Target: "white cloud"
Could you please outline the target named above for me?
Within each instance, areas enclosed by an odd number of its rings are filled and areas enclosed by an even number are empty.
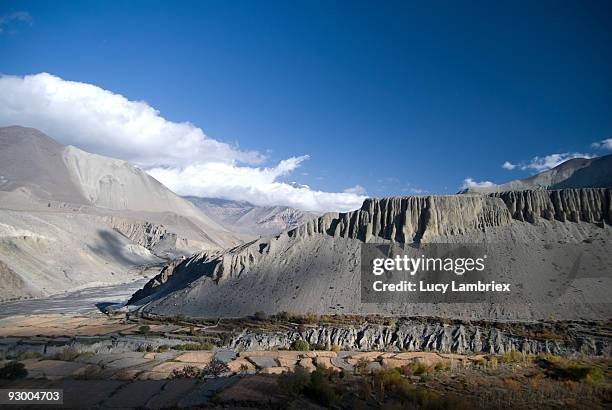
[[[354,187],[348,188],[344,190],[345,193],[349,193],[363,196],[368,194],[365,188],[360,185],[355,185]]]
[[[502,164],[502,168],[506,169],[507,170],[512,170],[516,168],[518,166],[515,164],[513,164],[507,161]]]
[[[0,35],[5,31],[5,27],[10,23],[15,21],[30,24],[32,25],[33,19],[29,13],[22,11],[18,11],[1,16],[0,17]]]
[[[533,170],[538,172],[542,172],[553,168],[570,159],[577,158],[590,158],[594,157],[588,154],[576,153],[562,153],[558,154],[552,154],[542,157],[535,156],[530,162],[526,164],[522,164],[520,167],[521,170]]]
[[[580,153],[573,153],[566,152],[566,153],[551,154],[541,157],[537,156],[533,158],[528,162],[523,162],[516,164],[507,161],[502,164],[502,168],[509,170],[519,169],[524,171],[529,170],[538,172],[542,172],[553,168],[568,160],[575,158],[593,158],[593,155]],[[602,144],[609,140],[603,140]],[[612,139],[610,139],[611,143],[612,148]]]
[[[492,182],[488,181],[483,181],[479,182],[470,177],[468,177],[464,179],[463,184],[461,188],[463,189],[474,188],[483,188],[496,186],[496,184]]]
[[[359,208],[364,198],[361,194],[350,192],[335,193],[312,190],[307,186],[278,180],[295,170],[308,156],[291,157],[269,167],[260,167],[266,158],[258,152],[243,151],[235,146],[210,138],[199,128],[188,122],[179,123],[166,120],[159,112],[143,101],[132,101],[122,96],[90,84],[68,81],[46,73],[24,76],[0,76],[0,125],[21,125],[37,128],[63,143],[77,146],[87,151],[127,160],[144,169],[178,194],[245,200],[261,205],[287,205],[314,211],[344,211]]]
[[[608,138],[591,144],[591,147],[595,149],[610,150],[612,150],[612,138]]]

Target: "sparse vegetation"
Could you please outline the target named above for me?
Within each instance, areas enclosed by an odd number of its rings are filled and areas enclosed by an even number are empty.
[[[259,321],[263,321],[268,319],[268,315],[264,312],[262,311],[258,311],[253,315],[254,319]]]
[[[168,351],[170,347],[167,345],[159,345],[156,351],[159,353],[163,353]]]
[[[21,361],[31,359],[38,359],[42,358],[42,355],[38,352],[26,351],[28,352],[23,352],[17,356],[16,361]]]
[[[27,377],[28,373],[27,369],[26,369],[24,364],[16,361],[10,361],[0,368],[0,380],[4,379],[5,380],[12,380],[19,379]]]
[[[502,356],[502,363],[506,364],[517,363],[523,362],[525,358],[524,354],[518,351],[514,350],[511,351],[507,352],[505,352]]]
[[[171,379],[188,378],[201,378],[201,371],[198,367],[188,365],[182,368],[173,370],[170,376]]]
[[[146,335],[150,333],[150,326],[146,325],[140,325],[138,329],[139,333]]]
[[[308,342],[304,340],[300,339],[299,340],[295,340],[291,345],[291,350],[300,351],[306,351],[310,350],[310,346]]]
[[[187,344],[176,345],[171,348],[178,351],[189,351],[206,350],[210,350],[214,349],[215,346],[209,343],[185,343]]]
[[[211,376],[216,378],[225,373],[229,373],[230,371],[228,365],[224,362],[215,358],[213,359],[202,369],[201,373],[202,377]]]
[[[67,361],[74,361],[80,354],[76,349],[70,346],[63,348],[59,353],[57,353],[54,357],[54,359],[58,360]]]

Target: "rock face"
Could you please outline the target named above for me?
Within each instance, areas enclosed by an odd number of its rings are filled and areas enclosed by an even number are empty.
[[[569,221],[576,222],[601,223],[606,222],[612,225],[612,200],[611,195],[612,189],[575,189],[553,190],[513,191],[490,194],[502,199],[506,205],[513,219],[534,223],[540,218],[551,220],[555,219],[562,222]]]
[[[327,214],[315,220],[307,222],[288,234],[298,236],[317,234],[325,234],[335,237],[355,239],[367,242],[374,237],[402,243],[418,242],[441,236],[452,235],[460,235],[475,230],[484,230],[488,227],[498,227],[508,225],[512,216],[498,199],[480,196],[416,196],[414,197],[395,197],[379,199],[366,199],[359,210],[341,214],[333,213]]]
[[[357,326],[328,326],[309,328],[302,333],[296,331],[263,333],[245,331],[232,337],[227,346],[234,349],[253,350],[269,350],[289,347],[293,341],[301,339],[308,341],[310,345],[331,346],[336,345],[348,350],[374,351],[378,350],[395,351],[437,351],[445,353],[477,353],[500,354],[510,351],[520,351],[526,353],[549,353],[557,355],[570,355],[575,354],[612,356],[612,346],[605,330],[590,328],[584,324],[569,324],[569,329],[564,329],[571,337],[544,338],[514,335],[512,331],[488,324],[458,323],[445,323],[433,321],[403,319],[390,326],[368,324]],[[525,329],[519,329],[523,334]]]
[[[572,285],[583,292],[565,295],[557,304],[542,305],[537,299],[511,306],[486,306],[482,304],[405,304],[396,307],[360,303],[360,249],[363,242],[410,242],[497,243],[509,252],[516,248],[521,249],[521,259],[514,264],[525,272],[535,268],[547,253],[547,244],[593,242],[592,252],[605,255],[612,236],[608,227],[611,189],[579,189],[573,190],[500,193],[489,196],[471,195],[367,199],[361,209],[352,212],[326,214],[295,229],[271,238],[263,238],[226,251],[200,253],[176,264],[162,277],[157,277],[131,299],[131,303],[143,305],[142,311],[162,315],[182,314],[197,317],[249,316],[260,309],[270,314],[284,310],[299,313],[310,312],[322,314],[338,313],[436,316],[487,319],[524,320],[551,316],[573,318],[583,317],[600,318],[610,314],[611,303],[594,303],[594,296],[604,283],[592,278]]]

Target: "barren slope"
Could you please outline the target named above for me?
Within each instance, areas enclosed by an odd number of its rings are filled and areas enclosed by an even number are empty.
[[[0,301],[10,298],[43,296],[83,286],[117,282],[131,279],[126,273],[133,266],[162,261],[156,256],[171,257],[191,254],[195,251],[233,246],[241,242],[241,238],[212,220],[189,202],[176,195],[148,174],[124,161],[87,153],[74,147],[64,147],[35,129],[14,126],[0,128],[0,263],[0,273],[5,285],[0,292]]]
[[[552,244],[588,244],[589,250],[603,266],[612,267],[609,252],[611,240],[611,189],[583,189],[579,190],[515,192],[502,193],[494,196],[468,195],[367,199],[360,210],[343,214],[327,214],[298,228],[271,238],[264,238],[224,252],[200,253],[184,261],[171,264],[131,300],[142,305],[146,313],[172,316],[178,314],[197,317],[232,317],[250,315],[257,311],[331,314],[336,313],[369,313],[519,320],[549,318],[608,318],[612,308],[609,295],[611,270],[593,271],[591,277],[576,278],[561,297],[553,303],[542,304],[538,297],[507,305],[463,304],[364,304],[360,302],[360,249],[362,243],[391,241],[399,243],[428,242],[495,243],[503,250],[519,255],[514,271],[522,274],[541,290],[554,286],[555,276],[542,260]],[[568,256],[559,254],[554,256],[560,258]]]

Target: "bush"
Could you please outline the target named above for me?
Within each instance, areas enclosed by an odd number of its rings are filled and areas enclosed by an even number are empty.
[[[265,312],[261,311],[257,311],[254,315],[254,319],[259,321],[263,321],[268,319],[268,315]]]
[[[186,343],[188,344],[184,344],[173,346],[174,351],[175,350],[182,351],[189,350],[187,351],[202,350],[212,350],[215,346],[209,343]]]
[[[279,387],[281,391],[293,397],[296,397],[300,395],[310,383],[310,375],[307,370],[302,367],[296,367],[293,373],[284,374],[279,378],[278,383]]]
[[[341,346],[337,345],[338,344],[334,344],[332,345],[330,350],[334,352],[338,352],[342,350]]]
[[[358,360],[358,361],[354,366],[354,370],[356,374],[365,375],[367,372],[367,368],[369,364],[369,363],[366,359],[362,358]]]
[[[504,353],[502,357],[502,363],[506,364],[511,363],[516,363],[523,362],[524,360],[524,356],[521,352],[513,350],[508,352]]]
[[[290,314],[289,313],[285,311],[282,311],[275,315],[275,320],[279,321],[283,321],[285,322],[290,320],[291,318]]]
[[[24,364],[14,361],[12,361],[5,364],[0,370],[0,379],[8,380],[12,380],[24,378],[29,374]]]
[[[31,359],[38,359],[42,357],[42,356],[39,352],[35,352],[25,351],[27,352],[23,352],[17,356],[17,360],[20,361]]]
[[[146,325],[140,325],[138,329],[139,333],[147,335],[150,331],[150,326]]]
[[[141,345],[137,347],[136,351],[139,352],[146,352],[146,347],[143,345]]]
[[[65,347],[62,351],[56,354],[54,358],[57,360],[66,361],[74,361],[79,355],[79,353],[75,348],[71,347]]]
[[[335,383],[331,380],[336,372],[330,371],[318,365],[316,369],[310,376],[310,383],[305,387],[305,392],[309,397],[326,407],[333,407],[339,403],[340,397],[336,392],[334,388]]]
[[[300,339],[295,341],[291,344],[291,350],[300,351],[306,351],[310,350],[310,346],[308,342],[304,340]]]
[[[181,369],[174,369],[171,374],[170,377],[171,379],[184,378],[197,378],[201,377],[201,373],[200,369],[194,366],[186,366]]]
[[[449,365],[448,362],[444,362],[443,361],[436,363],[434,367],[435,370],[440,371],[448,370],[449,369]]]
[[[216,359],[212,359],[211,362],[202,369],[201,374],[203,376],[211,376],[216,378],[220,376],[221,374],[230,372],[230,369],[226,363],[220,360]]]
[[[157,352],[159,353],[163,353],[168,351],[169,350],[169,346],[167,345],[161,345],[157,348]]]

